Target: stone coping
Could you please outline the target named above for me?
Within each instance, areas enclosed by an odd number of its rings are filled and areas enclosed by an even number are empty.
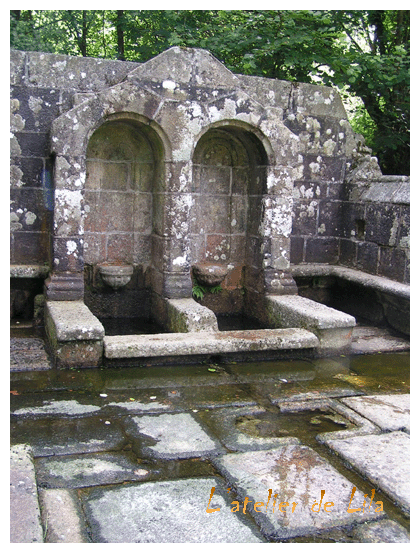
[[[46,278],[50,270],[49,266],[45,265],[20,265],[10,265],[10,278]]]
[[[311,332],[298,328],[290,328],[286,329],[274,329],[216,332],[195,332],[149,335],[105,336],[104,341],[104,354],[106,358],[122,358],[157,357],[179,355],[194,355],[256,351],[283,350],[313,348],[319,345],[318,338]]]
[[[356,324],[355,318],[348,314],[329,307],[305,297],[296,295],[286,295],[280,296],[270,295],[266,297],[266,302],[269,310],[272,311],[275,319],[279,318],[279,323],[283,328],[298,327],[318,329],[353,328]]]
[[[47,317],[47,324],[51,320],[54,327],[54,334],[58,342],[63,342],[83,340],[102,340],[105,334],[104,328],[98,319],[94,316],[86,305],[81,301],[49,301],[46,303]]]
[[[388,293],[403,298],[410,299],[410,285],[391,280],[385,277],[370,274],[354,269],[342,266],[322,264],[306,264],[304,265],[292,265],[290,268],[293,277],[306,276],[333,276],[383,292]]]

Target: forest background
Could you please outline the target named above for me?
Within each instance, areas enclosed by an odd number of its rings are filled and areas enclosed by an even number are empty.
[[[343,98],[353,129],[364,136],[367,145],[378,159],[383,173],[390,175],[410,175],[410,10],[288,10],[284,11],[262,10],[10,10],[10,42],[13,49],[144,62],[172,46],[196,47],[208,50],[234,73],[337,87]]]

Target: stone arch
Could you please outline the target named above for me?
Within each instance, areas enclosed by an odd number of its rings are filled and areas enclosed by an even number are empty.
[[[91,135],[87,146],[86,157],[85,209],[84,234],[84,264],[95,264],[103,262],[121,262],[139,265],[150,265],[152,260],[151,237],[153,229],[153,219],[154,193],[164,187],[164,166],[165,148],[160,138],[144,118],[124,113],[118,113],[104,121]]]
[[[230,271],[226,286],[239,286],[246,274],[262,272],[262,238],[260,234],[260,227],[263,215],[263,198],[267,191],[267,171],[274,154],[269,143],[257,129],[246,123],[229,120],[219,122],[206,128],[197,140],[193,155],[193,181],[192,190],[194,201],[191,217],[191,255],[193,264],[207,262],[227,265]]]
[[[123,240],[123,231],[118,238],[118,228],[108,227],[109,232],[115,231],[113,248],[120,258],[125,249],[122,261],[148,264],[153,263],[150,217],[154,210],[152,197],[155,192],[164,190],[167,180],[165,173],[167,164],[172,158],[171,144],[166,134],[157,123],[150,118],[159,104],[156,95],[137,88],[137,95],[133,94],[132,86],[117,86],[82,102],[55,120],[52,126],[50,141],[50,148],[55,161],[54,166],[54,225],[52,231],[52,273],[46,292],[49,299],[84,299],[84,285],[85,253],[89,264],[113,259],[107,246],[99,243],[100,228],[92,216],[93,212],[100,210],[100,194],[112,184],[104,178],[100,186],[88,177],[88,146],[108,129],[110,136],[114,130],[131,137],[125,144],[125,154],[120,147],[119,155],[113,154],[103,145],[101,155],[103,163],[108,155],[109,167],[115,162],[131,164],[131,171],[135,173],[137,167],[137,177],[127,181],[127,194],[130,195],[130,186],[137,190],[133,194],[133,204],[129,206],[128,211],[137,209],[145,215],[144,219],[133,217],[130,230]],[[136,164],[136,155],[131,147],[132,160],[126,159],[130,145],[139,147],[143,142],[143,155],[148,149],[149,160]],[[145,173],[147,162],[154,165],[154,170],[140,182],[139,173]],[[129,234],[135,244],[128,246]],[[122,182],[117,179],[116,186],[121,188]],[[115,100],[117,88],[120,100]],[[63,293],[63,286],[71,291]],[[116,221],[115,212],[110,221]],[[119,204],[121,213],[124,206]],[[163,214],[157,213],[161,220]],[[112,160],[112,156],[121,158]],[[147,182],[146,188],[141,188]]]

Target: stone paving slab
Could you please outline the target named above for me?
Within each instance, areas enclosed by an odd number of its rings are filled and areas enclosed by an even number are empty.
[[[250,502],[247,507],[267,539],[286,538],[314,534],[321,530],[334,528],[338,526],[371,520],[376,520],[382,517],[383,513],[367,512],[347,512],[354,485],[333,468],[330,464],[309,447],[298,445],[288,445],[283,447],[266,451],[234,453],[223,456],[215,460],[216,465],[229,482],[237,491],[243,505],[247,498]],[[355,489],[352,505],[363,505],[363,494]],[[319,504],[324,489],[323,504]],[[282,506],[283,513],[278,510]]]
[[[264,437],[254,436],[242,430],[240,424],[234,424],[239,420],[243,419],[246,424],[248,418],[251,425],[252,419],[257,415],[264,414],[265,410],[258,407],[243,407],[239,408],[228,408],[216,409],[210,412],[200,411],[197,414],[206,424],[212,431],[223,445],[230,450],[235,451],[244,451],[274,448],[287,444],[300,444],[299,440],[292,436],[288,436],[287,431],[283,437]]]
[[[212,543],[216,542],[227,543],[256,543],[264,541],[245,515],[239,516],[230,512],[229,499],[215,478],[198,478],[160,482],[153,482],[134,485],[89,491],[84,500],[85,508],[95,542],[116,543]],[[212,507],[221,509],[211,513],[207,513],[212,487],[217,488],[212,498]]]
[[[208,456],[224,452],[219,443],[213,440],[189,412],[179,414],[165,414],[154,416],[134,416],[127,420],[127,433],[135,438],[140,438],[140,444],[133,445],[133,450],[138,451],[142,455],[162,459],[184,459]],[[144,437],[150,442],[154,442],[152,446],[144,442]]]
[[[410,394],[392,395],[377,395],[354,398],[342,398],[342,402],[368,419],[385,431],[405,430],[410,433]]]
[[[149,470],[135,461],[134,456],[122,453],[105,453],[89,454],[78,456],[72,455],[57,457],[47,457],[35,459],[38,485],[47,488],[76,488],[106,484],[113,484],[128,481],[136,481],[143,480],[149,475]]]
[[[401,525],[391,520],[382,520],[377,522],[369,523],[357,527],[353,533],[353,537],[361,543],[410,543],[410,535]]]
[[[50,400],[32,400],[24,397],[21,403],[26,403],[26,405],[12,411],[11,414],[15,416],[39,417],[68,416],[86,416],[101,410],[101,406],[88,403],[84,403],[74,399]]]
[[[236,407],[256,405],[256,402],[249,393],[240,388],[237,384],[229,384],[227,385],[203,386],[191,388],[183,388],[179,390],[182,397],[185,403],[189,408],[214,409],[225,407]]]
[[[11,435],[14,441],[30,444],[32,448],[34,456],[38,457],[88,453],[113,450],[121,448],[125,444],[126,439],[121,429],[114,425],[107,424],[104,418],[93,416],[86,418],[67,418],[53,419],[49,418],[40,420],[34,419],[19,420],[11,423]]]
[[[396,336],[386,329],[371,327],[356,326],[353,331],[353,336],[351,346],[351,353],[356,354],[363,354],[374,353],[379,351],[383,353],[386,352],[409,351],[410,347],[410,340]]]
[[[323,443],[326,438],[333,437],[336,439],[343,438],[348,438],[352,436],[379,433],[380,431],[375,425],[335,399],[327,398],[321,398],[314,400],[283,402],[278,404],[280,411],[283,415],[287,413],[302,413],[306,411],[313,411],[320,410],[324,412],[326,417],[340,425],[347,424],[347,428],[340,430],[336,429],[332,431],[320,432],[316,437],[319,442]]]
[[[46,352],[43,340],[38,338],[10,338],[10,372],[29,371],[34,371],[47,370],[51,369],[51,363]]]
[[[63,489],[50,489],[44,490],[40,489],[39,495],[42,512],[42,516],[43,524],[46,529],[45,543],[88,543],[89,541],[78,499],[75,491]]]
[[[325,439],[325,443],[366,478],[389,496],[406,512],[410,512],[410,437],[404,432],[397,431],[384,434],[374,435],[358,436],[346,439],[336,439],[332,437]]]
[[[10,447],[10,543],[43,543],[43,537],[37,493],[37,486],[31,448],[25,444],[20,444]]]

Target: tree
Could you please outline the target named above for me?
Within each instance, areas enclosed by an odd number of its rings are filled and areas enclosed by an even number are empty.
[[[343,94],[360,100],[351,120],[356,132],[362,132],[385,174],[409,174],[409,89],[410,27],[409,11],[395,10],[312,11],[308,10],[282,11],[164,10],[11,10],[11,43],[13,48],[92,56],[143,62],[174,45],[205,48],[211,52],[233,72],[287,80],[321,84],[338,87]]]

